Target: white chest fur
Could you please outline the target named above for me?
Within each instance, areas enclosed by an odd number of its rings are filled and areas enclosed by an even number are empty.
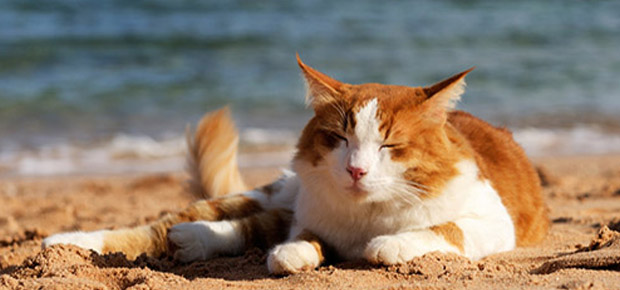
[[[333,187],[327,182],[306,183],[301,179],[302,185],[296,203],[295,214],[298,225],[311,231],[337,250],[340,255],[347,259],[360,258],[367,243],[376,236],[424,229],[447,222],[455,222],[465,233],[465,255],[471,258],[478,258],[494,252],[512,249],[515,243],[513,224],[500,198],[489,182],[478,179],[478,168],[473,160],[463,160],[456,165],[460,173],[446,185],[438,197],[421,200],[417,205],[398,204],[397,199],[374,203],[342,199],[343,195],[333,191]],[[472,227],[470,220],[475,220],[474,227],[482,226],[493,229],[493,238],[483,236],[486,232]]]

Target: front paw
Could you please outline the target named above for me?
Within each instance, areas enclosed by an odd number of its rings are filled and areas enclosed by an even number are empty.
[[[242,242],[231,223],[226,221],[218,222],[210,222],[198,221],[200,222],[182,223],[171,227],[168,233],[168,240],[177,248],[173,255],[176,260],[183,262],[189,262],[208,259],[219,253],[235,253],[241,247]]]
[[[422,255],[415,250],[415,245],[410,244],[407,239],[397,236],[380,236],[371,240],[368,244],[364,252],[364,257],[370,262],[376,264],[392,265],[405,263],[417,256]]]
[[[297,273],[299,272],[313,269],[319,266],[320,262],[320,257],[315,247],[307,241],[296,241],[278,245],[270,252],[267,263],[270,273],[284,275]]]

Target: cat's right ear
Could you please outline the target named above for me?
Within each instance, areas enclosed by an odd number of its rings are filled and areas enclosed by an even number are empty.
[[[421,88],[426,95],[427,99],[422,105],[425,109],[425,113],[428,118],[442,124],[446,122],[447,118],[447,112],[451,110],[456,106],[456,102],[461,99],[461,95],[464,93],[465,83],[464,77],[476,67],[472,67],[472,68],[457,74],[449,78],[427,87]]]
[[[340,99],[344,87],[344,83],[338,81],[308,66],[302,62],[298,53],[297,56],[297,61],[305,78],[307,86],[306,104],[312,106],[315,110],[324,105],[332,103]]]

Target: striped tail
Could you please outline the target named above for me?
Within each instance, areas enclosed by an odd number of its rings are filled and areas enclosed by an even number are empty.
[[[195,132],[191,132],[189,125],[186,131],[186,136],[188,148],[187,161],[187,169],[191,176],[188,183],[190,192],[199,198],[213,198],[235,192],[241,192],[248,189],[242,178],[237,165],[237,156],[239,136],[231,117],[228,106],[213,112],[207,113],[199,122]]]

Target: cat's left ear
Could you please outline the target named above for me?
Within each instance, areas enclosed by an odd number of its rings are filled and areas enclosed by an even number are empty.
[[[426,95],[426,100],[423,104],[425,107],[425,112],[430,119],[443,123],[447,117],[447,112],[455,108],[456,104],[460,99],[465,90],[466,83],[465,82],[465,76],[476,67],[472,67],[472,68],[452,76],[444,80],[430,86],[422,88],[422,89]]]
[[[327,104],[332,103],[340,99],[345,84],[334,79],[308,66],[302,62],[298,53],[297,55],[297,61],[306,81],[307,87],[306,103],[312,106],[315,110],[320,107]]]

